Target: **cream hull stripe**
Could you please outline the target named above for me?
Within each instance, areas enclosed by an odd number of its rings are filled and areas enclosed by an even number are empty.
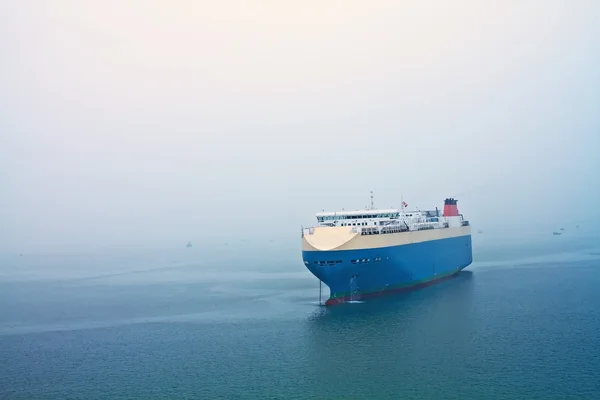
[[[313,235],[305,235],[302,239],[302,251],[324,251],[355,250],[390,247],[450,238],[469,235],[471,234],[471,230],[469,226],[464,227],[446,228],[386,234],[372,235],[362,235],[351,232],[351,228],[345,227],[315,227]]]

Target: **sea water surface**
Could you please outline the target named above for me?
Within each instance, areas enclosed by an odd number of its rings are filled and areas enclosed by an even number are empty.
[[[527,235],[473,234],[474,264],[451,280],[415,292],[327,308],[318,305],[319,282],[304,268],[296,242],[230,243],[222,248],[157,250],[53,255],[8,255],[0,257],[0,399],[372,399],[600,399],[600,235],[570,228],[561,237],[545,233]]]

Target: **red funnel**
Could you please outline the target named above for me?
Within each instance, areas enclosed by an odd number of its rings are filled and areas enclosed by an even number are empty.
[[[446,217],[459,216],[459,214],[457,206],[457,200],[456,200],[452,198],[446,198],[444,204],[443,216]]]

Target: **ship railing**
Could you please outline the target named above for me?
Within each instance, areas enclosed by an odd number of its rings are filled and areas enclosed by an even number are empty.
[[[410,231],[408,227],[404,227],[400,225],[393,225],[395,226],[373,227],[365,227],[359,228],[360,235],[373,235],[388,234],[406,232]]]
[[[363,236],[368,235],[378,235],[398,233],[413,231],[431,230],[436,229],[449,228],[449,223],[445,223],[440,226],[435,226],[434,224],[420,225],[412,226],[410,229],[407,225],[393,224],[395,225],[376,226],[358,227],[356,226],[350,227],[350,232],[359,234]],[[315,227],[312,227],[304,227],[302,231],[303,235],[313,235]],[[462,226],[468,226],[468,221],[464,221]]]

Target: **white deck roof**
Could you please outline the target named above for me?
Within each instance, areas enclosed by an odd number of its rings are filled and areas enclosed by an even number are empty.
[[[367,209],[363,210],[348,211],[328,212],[322,212],[316,213],[316,217],[337,216],[350,216],[365,215],[382,214],[399,213],[399,209]]]

